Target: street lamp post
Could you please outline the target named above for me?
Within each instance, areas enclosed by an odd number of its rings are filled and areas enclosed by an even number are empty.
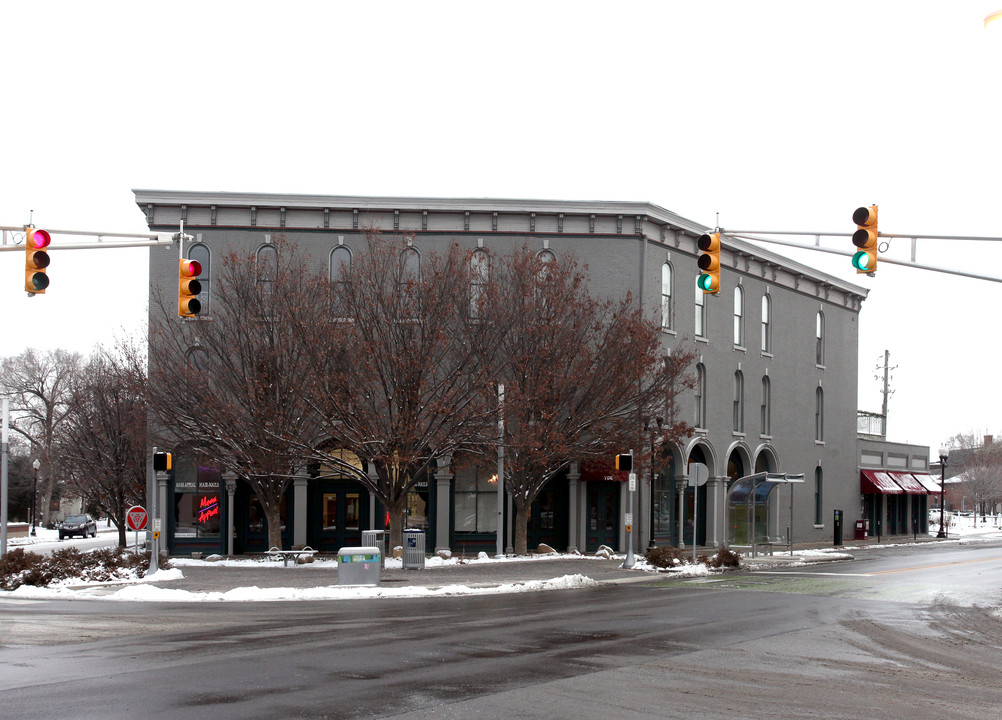
[[[32,466],[34,471],[33,478],[32,509],[32,524],[30,532],[30,536],[36,536],[37,514],[37,481],[38,471],[40,467],[40,460],[37,458],[33,461]]]
[[[655,437],[662,430],[663,424],[663,418],[657,417],[653,419],[656,424],[656,431],[649,420],[646,427],[651,431],[650,456],[650,492],[649,513],[650,517],[649,528],[649,539],[648,550],[652,550],[656,547],[655,534],[655,491],[656,475],[654,469],[654,461],[656,448],[655,443]]]
[[[946,538],[947,534],[945,528],[944,518],[945,510],[945,472],[949,453],[946,448],[939,448],[939,457],[941,468],[941,489],[940,528],[936,538]]]

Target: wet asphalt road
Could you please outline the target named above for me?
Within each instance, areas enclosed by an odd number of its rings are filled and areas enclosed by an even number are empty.
[[[574,590],[491,596],[265,603],[115,603],[103,601],[3,601],[0,605],[0,692],[3,717],[74,717],[353,718],[357,717],[450,718],[646,718],[881,717],[944,718],[999,717],[1002,669],[1002,548],[996,543],[948,544],[858,552],[856,561],[687,580],[664,578]]]

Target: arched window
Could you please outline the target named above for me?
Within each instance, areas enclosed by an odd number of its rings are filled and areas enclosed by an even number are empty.
[[[734,287],[734,294],[733,299],[734,303],[733,314],[733,344],[740,347],[744,346],[744,323],[743,319],[744,313],[743,288],[739,285]]]
[[[819,311],[816,317],[816,364],[822,367],[825,363],[825,319],[823,313]]]
[[[263,302],[267,308],[271,301],[274,291],[274,285],[277,275],[277,250],[274,245],[264,244],[258,250],[256,256],[256,271],[257,285]]]
[[[196,261],[201,265],[201,273],[198,278],[201,287],[201,291],[198,297],[201,307],[200,315],[208,315],[211,311],[211,307],[210,303],[211,295],[211,260],[208,246],[202,243],[190,245],[188,253],[188,259]]]
[[[696,366],[695,402],[694,426],[697,428],[705,428],[706,390],[706,370],[704,365],[701,363]]]
[[[823,472],[821,467],[817,465],[815,472],[815,514],[814,525],[823,525]]]
[[[762,295],[761,312],[762,317],[761,322],[761,349],[763,353],[771,353],[772,349],[771,344],[771,299],[768,293]]]
[[[761,387],[762,392],[761,405],[761,429],[760,431],[763,436],[771,436],[771,382],[769,376],[763,376]]]
[[[489,253],[481,248],[473,252],[470,261],[470,319],[479,319],[482,315],[484,309],[483,305],[486,300],[486,296],[489,277],[490,263]]]
[[[743,419],[743,404],[744,388],[743,373],[739,370],[734,373],[733,423],[733,432],[744,432]]]
[[[187,379],[189,392],[196,394],[200,392],[204,383],[208,381],[209,360],[209,356],[206,350],[201,347],[196,346],[189,349],[187,353]]]
[[[695,285],[695,326],[694,330],[697,337],[706,337],[706,324],[705,301],[705,294],[698,286],[698,276]]]
[[[815,440],[821,443],[824,439],[824,395],[822,387],[818,387],[816,393]]]
[[[669,262],[665,262],[662,267],[661,290],[661,328],[669,331],[672,327],[672,286],[673,276],[672,267]]]
[[[409,247],[402,251],[401,258],[400,280],[398,286],[400,297],[401,319],[417,319],[419,315],[420,254],[415,248]]]
[[[330,287],[333,315],[337,318],[347,318],[351,316],[346,303],[346,291],[351,279],[351,267],[352,257],[350,249],[343,245],[338,245],[330,253]]]

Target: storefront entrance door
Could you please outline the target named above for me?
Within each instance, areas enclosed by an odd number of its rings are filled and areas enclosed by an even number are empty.
[[[618,550],[621,482],[587,482],[586,551],[596,551],[602,544]]]
[[[359,546],[361,542],[362,518],[368,516],[368,494],[356,485],[325,483],[313,493],[312,521],[310,525],[310,545],[319,550],[333,552],[347,546]]]

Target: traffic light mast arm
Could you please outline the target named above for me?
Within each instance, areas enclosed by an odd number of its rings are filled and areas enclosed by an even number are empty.
[[[810,245],[750,235],[751,231],[725,231],[725,235],[751,241],[767,243],[843,256],[851,258],[855,253],[847,251],[822,247],[816,244]],[[880,262],[918,269],[989,281],[1002,283],[1002,278],[993,276],[971,273],[965,271],[926,265],[913,261],[907,261],[889,258],[885,255],[880,258]],[[880,232],[878,238],[902,238],[925,239],[992,241],[1002,241],[1002,237],[998,238],[990,237],[976,237],[887,234]],[[851,237],[851,233],[814,233],[757,231],[772,234],[825,236],[836,237]]]
[[[57,249],[61,252],[67,250],[92,249],[101,249],[133,247],[165,246],[174,243],[174,237],[169,233],[122,233],[72,230],[48,230],[49,235],[70,235],[94,237],[98,238],[98,242],[86,243],[60,244]],[[2,234],[2,243],[0,243],[0,251],[24,251],[23,242],[15,242],[14,233],[22,234],[25,230],[23,226],[0,226],[0,234]],[[133,242],[102,241],[103,238],[132,238]],[[8,241],[8,233],[12,234]]]

